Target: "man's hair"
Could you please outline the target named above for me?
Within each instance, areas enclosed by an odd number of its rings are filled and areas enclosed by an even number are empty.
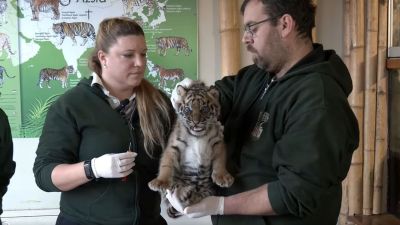
[[[315,27],[315,13],[316,7],[311,0],[255,0],[263,3],[264,7],[265,14],[276,19],[272,19],[271,22],[273,25],[277,25],[277,19],[285,14],[289,14],[293,18],[296,23],[296,27],[300,37],[303,37],[312,39],[312,28]],[[244,0],[241,6],[241,12],[243,16],[246,7],[249,2],[254,0]]]

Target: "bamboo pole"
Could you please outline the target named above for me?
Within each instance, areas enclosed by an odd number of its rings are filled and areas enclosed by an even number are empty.
[[[360,133],[360,139],[359,146],[353,154],[352,160],[348,176],[349,179],[348,184],[348,195],[352,197],[349,200],[349,215],[360,214],[362,213],[362,195],[363,153],[363,135],[364,91],[364,63],[365,65],[364,56],[364,21],[365,17],[364,12],[364,0],[354,0],[350,2],[350,15],[351,21],[350,27],[351,35],[350,70],[353,82],[353,90],[349,98],[349,102],[358,120]]]
[[[373,214],[380,214],[386,212],[386,201],[385,201],[387,193],[386,189],[384,188],[384,184],[387,179],[385,179],[384,168],[386,167],[388,150],[387,148],[388,144],[388,76],[386,68],[385,70],[385,65],[387,50],[387,33],[388,13],[387,15],[388,6],[387,1],[379,1],[379,24],[378,50],[377,87],[377,114],[376,121],[377,121],[375,154],[374,177],[373,207]]]
[[[367,22],[366,27],[367,31],[366,36],[366,56],[365,58],[366,62],[365,73],[366,77],[365,88],[364,124],[364,152],[363,175],[363,215],[372,215],[373,192],[374,176],[375,150],[376,124],[376,106],[377,98],[376,94],[377,70],[378,20],[378,0],[370,0],[366,2],[367,14]]]
[[[224,76],[236,74],[240,68],[241,64],[240,53],[240,35],[239,16],[239,12],[238,1],[228,0],[219,0],[220,27],[221,59],[221,75]]]
[[[343,11],[344,18],[343,23],[343,58],[344,62],[349,69],[350,61],[350,48],[351,44],[350,37],[350,0],[344,0]],[[347,223],[347,219],[349,214],[349,210],[348,189],[348,177],[346,177],[344,181],[342,183],[342,196],[341,207],[338,221],[339,225],[344,225]]]
[[[344,14],[343,27],[343,58],[344,62],[349,69],[350,67],[350,56],[351,42],[350,33],[351,35],[350,26],[351,19],[350,16],[350,0],[344,0],[343,11],[344,11],[343,16]]]
[[[341,207],[338,222],[339,225],[345,225],[347,221],[348,215],[348,189],[347,191],[348,183],[348,177],[347,177],[343,180],[342,185],[342,194]]]

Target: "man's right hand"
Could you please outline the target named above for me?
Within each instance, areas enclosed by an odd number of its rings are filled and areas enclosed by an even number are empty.
[[[97,158],[93,158],[91,161],[92,169],[95,177],[98,178],[102,177],[103,178],[119,178],[127,176],[133,172],[133,168],[135,159],[137,153],[128,151],[123,153],[113,154],[106,154],[102,156]]]

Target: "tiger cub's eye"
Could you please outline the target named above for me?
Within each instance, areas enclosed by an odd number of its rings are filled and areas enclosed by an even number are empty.
[[[203,106],[201,109],[201,113],[205,114],[209,112],[210,110],[211,109],[207,106]]]
[[[190,107],[185,107],[183,110],[184,115],[185,114],[188,114],[192,111]]]

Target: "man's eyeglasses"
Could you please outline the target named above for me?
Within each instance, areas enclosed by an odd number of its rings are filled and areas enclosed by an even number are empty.
[[[272,18],[268,18],[257,22],[251,24],[247,24],[244,28],[245,33],[250,34],[251,37],[253,38],[255,34],[256,31],[254,29],[250,29],[254,26],[274,19],[277,17],[270,17]]]

